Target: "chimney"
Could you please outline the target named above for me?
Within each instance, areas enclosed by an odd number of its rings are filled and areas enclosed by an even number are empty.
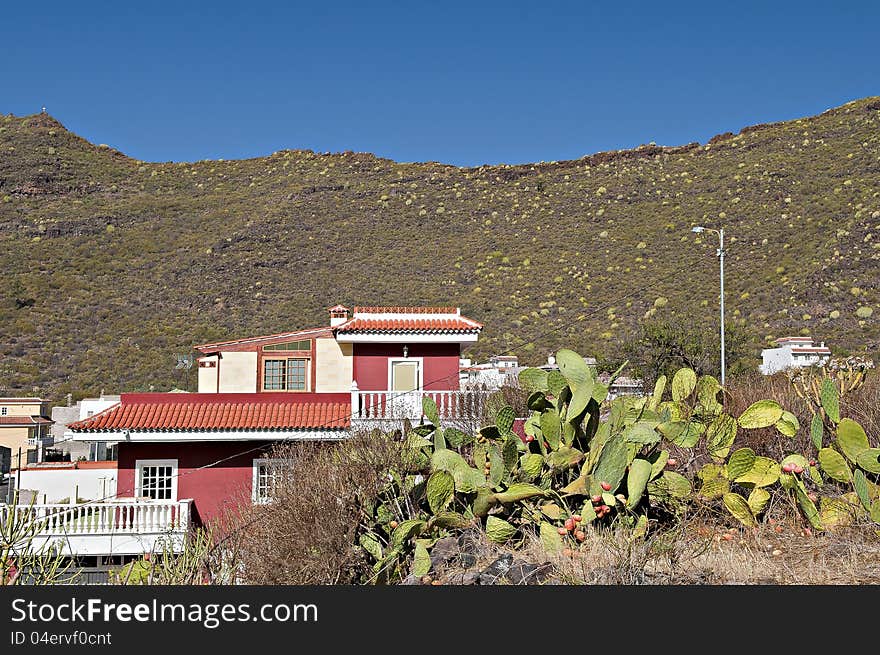
[[[330,318],[330,327],[336,327],[348,321],[349,309],[339,304],[329,308]]]

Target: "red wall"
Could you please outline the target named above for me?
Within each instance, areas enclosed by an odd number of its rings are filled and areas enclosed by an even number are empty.
[[[459,367],[460,345],[455,343],[443,344],[423,344],[415,343],[409,345],[408,357],[423,357],[423,378],[425,390],[459,390]],[[368,391],[387,390],[389,386],[388,377],[388,357],[402,358],[402,344],[370,344],[354,343],[353,348],[353,374],[359,389]]]
[[[253,459],[264,457],[272,442],[245,441],[229,442],[145,443],[118,443],[118,462],[117,495],[123,497],[134,496],[136,459],[178,459],[177,500],[193,498],[193,518],[198,523],[205,524],[221,515],[224,509],[234,507],[242,501],[251,502],[253,478]],[[208,468],[198,468],[220,460],[225,460]]]

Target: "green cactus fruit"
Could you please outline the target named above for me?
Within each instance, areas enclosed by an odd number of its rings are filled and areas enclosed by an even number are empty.
[[[722,501],[725,506],[732,515],[744,525],[748,527],[755,527],[757,523],[748,502],[740,494],[729,492],[723,495]]]
[[[440,422],[438,410],[435,400],[429,396],[422,396],[422,412],[429,421],[429,422],[435,426],[439,426]]]
[[[473,435],[454,428],[446,428],[443,432],[447,443],[451,446],[457,448],[473,443],[474,439]]]
[[[518,529],[506,520],[491,515],[487,517],[486,526],[486,533],[487,537],[491,542],[501,544],[505,543],[514,537]]]
[[[613,492],[607,492],[603,491],[601,494],[602,499],[605,504],[610,507],[614,507],[618,504],[618,500]]]
[[[756,487],[752,490],[747,499],[748,504],[750,509],[755,516],[759,515],[765,508],[770,498],[770,493],[764,489]]]
[[[833,381],[829,378],[825,378],[822,382],[820,393],[821,405],[829,419],[835,423],[840,422],[839,409],[839,392]]]
[[[520,387],[526,390],[545,393],[549,391],[548,382],[548,372],[542,369],[536,368],[524,368],[518,375],[518,379]]]
[[[648,404],[648,408],[653,411],[657,411],[660,405],[667,381],[667,377],[665,375],[661,375],[655,383],[652,396]]]
[[[495,423],[500,435],[506,435],[511,433],[516,416],[515,411],[510,407],[505,405],[496,412],[495,419]]]
[[[412,567],[412,576],[419,577],[426,575],[431,569],[432,562],[429,553],[424,545],[416,542]]]
[[[411,538],[420,534],[425,529],[427,525],[425,521],[417,519],[410,519],[400,523],[393,531],[391,537],[392,545],[399,546]]]
[[[567,388],[568,383],[563,375],[559,371],[553,370],[548,373],[548,388],[550,395],[557,399],[562,395],[563,390]]]
[[[646,445],[650,445],[660,441],[660,434],[655,430],[655,426],[651,423],[640,421],[628,427],[623,434],[626,441],[637,444]]]
[[[551,524],[546,522],[542,522],[539,527],[540,539],[545,551],[549,553],[557,553],[563,551],[563,541],[556,528]]]
[[[819,414],[813,414],[811,422],[811,440],[813,445],[817,451],[822,448],[823,440],[823,434],[824,428],[822,419]]]
[[[837,443],[843,453],[851,462],[856,463],[861,453],[870,447],[867,436],[863,428],[854,420],[847,418],[840,420],[837,426]]]
[[[697,381],[697,377],[694,371],[689,368],[681,368],[674,374],[671,386],[672,390],[672,398],[674,402],[681,402],[688,398],[695,389]]]
[[[546,491],[532,484],[526,483],[513,483],[504,492],[494,493],[496,501],[503,503],[511,503],[535,497],[542,497],[546,495]]]
[[[733,481],[742,484],[752,484],[756,487],[762,487],[771,485],[778,481],[781,473],[780,465],[772,459],[766,457],[758,456],[755,459],[749,471],[733,479]]]
[[[865,509],[870,512],[871,504],[868,482],[864,474],[860,469],[856,469],[853,474],[853,487],[860,501]]]
[[[741,448],[734,452],[730,457],[727,463],[727,470],[729,479],[735,480],[748,472],[754,464],[756,457],[754,451],[750,448]]]
[[[455,483],[453,475],[443,470],[432,473],[427,482],[426,489],[426,494],[431,511],[435,513],[445,510],[454,497]]]
[[[785,436],[792,438],[796,435],[800,428],[798,420],[796,416],[790,412],[787,411],[783,411],[782,415],[778,421],[775,424],[776,429]]]
[[[860,452],[856,463],[864,470],[876,475],[880,475],[880,448],[869,448]]]
[[[852,479],[852,473],[843,456],[839,454],[835,449],[825,447],[821,449],[818,454],[818,460],[822,470],[831,478],[841,482],[850,482]]]
[[[556,361],[562,374],[573,391],[575,391],[581,386],[585,384],[591,384],[595,379],[595,375],[582,356],[570,349],[560,349],[556,354]]]
[[[756,429],[768,427],[775,425],[783,415],[783,409],[778,402],[771,400],[761,400],[754,403],[743,412],[738,419],[739,426],[746,429]]]
[[[551,450],[555,450],[559,448],[561,444],[561,425],[558,414],[552,411],[544,411],[540,417],[540,423],[541,431]]]
[[[652,466],[650,462],[644,459],[637,458],[632,461],[627,478],[627,501],[626,506],[630,509],[634,508],[640,501],[644,493],[651,476]]]
[[[808,466],[808,472],[810,477],[813,482],[820,485],[824,484],[824,481],[821,475],[820,470],[818,466]]]

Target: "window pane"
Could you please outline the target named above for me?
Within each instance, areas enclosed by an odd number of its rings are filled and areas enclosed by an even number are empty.
[[[311,348],[311,342],[308,340],[300,340],[268,345],[263,347],[263,351],[309,351]]]
[[[286,364],[285,360],[264,360],[264,382],[263,386],[264,390],[285,390],[285,368]]]
[[[307,360],[303,359],[287,359],[287,390],[306,390],[306,367]]]

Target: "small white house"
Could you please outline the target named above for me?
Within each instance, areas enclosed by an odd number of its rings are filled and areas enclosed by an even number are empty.
[[[831,350],[821,341],[817,346],[811,337],[785,337],[776,340],[777,347],[762,350],[762,364],[759,368],[764,375],[769,375],[792,368],[799,368],[825,364],[831,356]]]
[[[459,375],[460,381],[460,388],[464,390],[478,389],[493,390],[499,389],[503,386],[515,384],[519,369],[517,356],[499,355],[492,355],[488,362],[480,364],[472,364],[470,359],[460,359]]]

